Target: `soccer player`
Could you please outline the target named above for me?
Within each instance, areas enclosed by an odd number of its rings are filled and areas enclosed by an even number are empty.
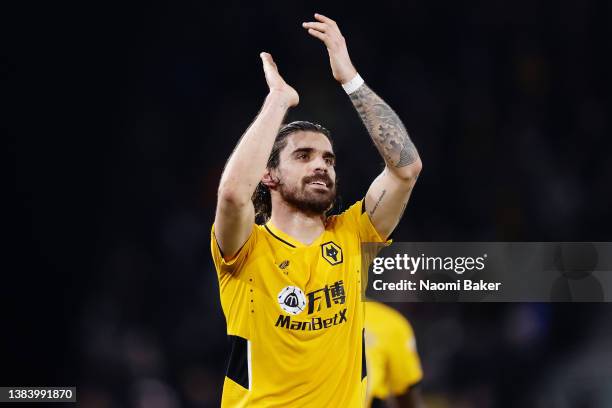
[[[394,309],[379,302],[370,301],[366,302],[365,332],[368,379],[367,407],[378,408],[393,406],[397,406],[401,408],[423,408],[424,406],[418,385],[422,379],[423,375],[420,361],[416,348],[416,343],[413,330],[408,320]]]
[[[328,51],[333,77],[344,87],[386,164],[383,171],[370,186],[364,198],[338,216],[328,216],[336,195],[335,157],[329,132],[321,126],[308,122],[294,122],[280,127],[288,109],[299,104],[299,94],[283,80],[270,53],[260,53],[269,92],[260,112],[237,144],[226,165],[220,181],[215,219],[211,232],[211,249],[219,281],[221,301],[232,346],[223,389],[222,407],[359,407],[365,405],[366,373],[363,333],[364,309],[360,294],[361,242],[384,242],[399,222],[421,168],[420,158],[401,121],[391,108],[363,82],[350,60],[345,41],[336,23],[323,15],[315,14],[315,21],[302,24],[308,33],[324,43]],[[263,224],[255,224],[256,214]]]

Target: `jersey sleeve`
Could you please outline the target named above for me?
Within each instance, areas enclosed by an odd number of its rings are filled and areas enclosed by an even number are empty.
[[[248,239],[235,255],[230,259],[225,259],[216,239],[214,225],[211,227],[211,251],[215,267],[220,278],[226,275],[231,275],[235,276],[239,274],[243,267],[247,258],[252,251],[257,239],[257,234],[256,232],[257,228],[254,224]]]
[[[408,389],[421,381],[423,376],[421,364],[416,347],[416,343],[414,333],[410,323],[406,320],[402,318],[401,323],[396,326],[395,334],[386,339],[391,345],[387,349],[390,354],[387,359],[387,376],[390,390],[393,395],[400,395],[405,393]]]
[[[390,244],[391,240],[385,240],[378,232],[372,223],[370,217],[365,209],[365,198],[355,203],[340,215],[344,222],[348,223],[358,231],[359,237],[361,242],[385,243],[386,242]]]

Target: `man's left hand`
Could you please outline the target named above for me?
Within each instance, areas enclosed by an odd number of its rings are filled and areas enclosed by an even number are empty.
[[[307,29],[309,34],[323,41],[328,50],[333,77],[342,84],[347,82],[354,78],[358,73],[351,62],[345,40],[340,31],[335,21],[321,14],[313,14],[317,22],[304,22],[302,26]]]

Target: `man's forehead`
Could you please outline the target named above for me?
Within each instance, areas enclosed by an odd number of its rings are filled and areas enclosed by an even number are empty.
[[[305,148],[311,148],[324,151],[333,151],[332,146],[328,138],[322,133],[310,131],[297,131],[288,136],[287,146],[286,150],[290,153],[296,149]]]

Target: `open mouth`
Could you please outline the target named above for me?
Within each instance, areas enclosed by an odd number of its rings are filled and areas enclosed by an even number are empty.
[[[307,183],[310,185],[320,186],[326,188],[327,188],[327,186],[325,182],[321,181],[314,181]]]

